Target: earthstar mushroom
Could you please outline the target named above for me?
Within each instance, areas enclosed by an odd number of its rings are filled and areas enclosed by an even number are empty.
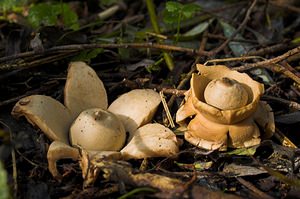
[[[122,153],[120,151],[125,144],[126,140],[126,134],[125,129],[130,129],[134,131],[151,120],[160,101],[159,94],[151,90],[146,90],[140,89],[129,92],[125,101],[121,97],[111,104],[117,104],[121,112],[113,108],[112,111],[107,110],[107,97],[105,89],[102,82],[98,77],[95,71],[83,62],[72,62],[69,66],[67,79],[64,92],[65,96],[65,106],[56,100],[50,97],[41,95],[34,95],[23,98],[17,102],[12,111],[12,115],[18,118],[24,115],[30,123],[38,127],[53,141],[50,146],[47,155],[50,173],[56,178],[60,180],[61,176],[56,167],[56,161],[65,158],[71,158],[74,160],[81,160],[81,166],[83,170],[83,175],[88,174],[86,161],[82,159],[79,150],[84,150],[88,156],[96,157],[100,159],[104,158],[117,159],[123,158]],[[155,152],[155,157],[160,156],[167,156],[175,154],[178,150],[178,144],[176,138],[171,136],[171,141],[162,149],[155,145],[151,145],[154,151],[161,150],[160,154]],[[125,159],[136,158],[152,157],[147,151],[143,151],[143,156],[132,154]],[[134,114],[125,112],[127,104],[130,99],[134,101],[130,106],[129,112],[134,110]],[[142,137],[143,141],[147,142],[147,139],[154,139],[155,135],[159,139],[161,135],[154,134],[154,135]],[[129,124],[123,120],[124,116],[130,120]],[[148,128],[150,132],[155,129]],[[133,134],[132,139],[136,140]],[[135,146],[134,142],[131,146]],[[174,133],[169,130],[171,134]]]
[[[210,150],[225,149],[228,147],[238,148],[251,146],[259,144],[262,137],[267,138],[271,137],[275,130],[274,117],[270,107],[267,103],[260,101],[260,97],[264,90],[263,85],[253,80],[246,74],[231,70],[225,66],[221,65],[213,66],[205,66],[198,63],[197,68],[200,74],[193,74],[190,82],[191,88],[185,94],[184,104],[179,109],[176,114],[176,121],[179,125],[188,127],[184,135],[187,141],[196,146]],[[260,132],[257,124],[264,129]]]

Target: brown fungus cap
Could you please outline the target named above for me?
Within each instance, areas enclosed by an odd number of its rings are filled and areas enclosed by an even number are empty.
[[[68,135],[69,129],[73,120],[69,110],[56,100],[50,97],[42,95],[33,95],[23,98],[17,102],[12,111],[12,115],[17,118],[22,117],[20,116],[25,116],[28,121],[33,125],[38,127],[46,134],[49,139],[53,140],[60,141],[67,144],[69,143],[68,139]]]
[[[90,108],[98,108],[107,109],[108,104],[106,91],[102,82],[97,75],[95,71],[84,62],[71,62],[69,65],[67,79],[65,86],[64,93],[64,103],[67,108],[70,109],[74,119],[83,111]]]

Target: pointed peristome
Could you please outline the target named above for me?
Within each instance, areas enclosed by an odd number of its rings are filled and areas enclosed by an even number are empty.
[[[99,78],[96,73],[93,69],[83,62],[71,62],[69,66],[66,84],[65,83],[64,98],[64,103],[66,107],[70,110],[74,119],[83,111],[92,108],[98,108],[107,109],[108,104],[106,91],[104,87],[103,83]]]
[[[40,95],[33,95],[23,98],[17,102],[12,111],[12,115],[17,118],[23,116],[27,119],[29,123],[40,128],[47,136],[50,140],[60,141],[67,144],[69,143],[68,139],[68,135],[69,129],[73,120],[69,110],[64,107],[60,102],[48,96]]]

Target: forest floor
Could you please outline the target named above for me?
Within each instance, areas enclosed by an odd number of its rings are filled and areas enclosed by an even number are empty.
[[[147,0],[143,1],[111,1],[77,1],[41,3],[18,5],[6,8],[2,5],[0,29],[0,157],[6,170],[0,169],[0,184],[3,188],[3,198],[176,198],[300,198],[300,153],[298,149],[300,142],[298,134],[300,125],[300,4],[296,1],[283,0],[265,1],[261,0],[241,1],[205,1],[201,0],[172,2]],[[15,119],[11,114],[12,108],[22,98],[35,94],[46,95],[63,102],[68,65],[73,61],[84,61],[94,69],[105,85],[109,104],[120,95],[137,88],[150,88],[161,92],[169,109],[170,116],[167,120],[166,108],[161,104],[152,120],[171,128],[182,143],[178,154],[165,158],[146,158],[142,160],[114,161],[104,160],[105,170],[99,163],[91,162],[97,171],[95,182],[87,184],[78,162],[68,159],[58,161],[57,166],[63,177],[59,180],[54,178],[48,170],[47,152],[51,142],[39,128],[35,128],[23,118]],[[259,145],[249,148],[208,151],[196,147],[184,140],[183,132],[175,122],[175,127],[170,126],[170,118],[175,121],[176,113],[184,97],[184,93],[190,88],[189,82],[193,73],[197,73],[195,64],[203,64],[210,65],[225,65],[233,70],[246,73],[253,79],[264,85],[264,93],[261,98],[271,106],[274,114],[276,130],[272,137],[262,141]],[[4,194],[8,190],[9,197]]]

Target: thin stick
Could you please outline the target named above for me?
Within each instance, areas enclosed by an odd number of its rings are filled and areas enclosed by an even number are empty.
[[[281,43],[266,47],[262,48],[261,48],[258,50],[252,51],[247,53],[246,55],[249,56],[262,56],[268,54],[270,54],[280,51],[287,49],[291,44],[287,42],[283,43]]]
[[[291,101],[284,99],[272,96],[266,95],[265,95],[261,97],[263,98],[261,99],[266,100],[272,100],[278,102],[287,106],[292,109],[300,110],[300,104],[294,101]]]
[[[256,195],[260,197],[258,198],[267,199],[273,199],[273,197],[272,197],[267,194],[263,192],[257,188],[251,183],[247,181],[240,177],[235,178],[243,185],[253,192]]]
[[[8,70],[28,68],[35,67],[44,64],[57,61],[68,57],[73,56],[78,53],[70,52],[72,53],[64,53],[56,55],[50,55],[46,57],[29,62],[15,63],[11,63],[0,65],[0,70]]]
[[[149,42],[147,43],[133,43],[111,44],[75,44],[58,46],[50,48],[45,50],[44,53],[31,51],[21,53],[14,55],[4,57],[0,58],[0,62],[10,61],[21,58],[29,57],[37,55],[39,55],[56,54],[60,52],[65,52],[65,53],[69,52],[69,53],[83,50],[101,48],[113,49],[116,48],[148,48],[164,50],[169,51],[174,51],[186,53],[191,55],[206,56],[208,55],[208,52],[200,51],[195,50],[197,49],[186,48],[178,46],[155,43]]]
[[[266,66],[271,64],[275,64],[284,60],[296,54],[300,53],[300,46],[297,47],[277,57],[270,59],[255,63],[251,64],[246,64],[240,67],[237,67],[234,69],[239,70],[248,70],[257,67],[266,67]]]
[[[286,136],[277,128],[276,127],[274,137],[284,146],[292,148],[299,148]]]
[[[252,4],[251,5],[247,11],[245,16],[242,22],[232,35],[218,47],[216,49],[209,51],[210,55],[210,56],[214,56],[215,55],[224,49],[230,41],[235,38],[238,33],[245,27],[247,23],[250,18],[250,15],[253,9],[256,4],[257,0],[253,0]]]
[[[6,105],[13,103],[19,100],[24,97],[34,94],[42,93],[51,89],[58,85],[58,82],[55,81],[53,82],[50,81],[48,85],[46,84],[41,86],[40,88],[29,91],[25,94],[3,101],[0,102],[0,107]]]
[[[278,73],[281,73],[295,81],[298,84],[300,84],[300,78],[297,73],[292,73],[294,72],[288,69],[291,67],[286,67],[279,64],[278,63],[283,61],[287,59],[287,58],[300,53],[300,46],[297,47],[277,57],[259,62],[251,64],[246,64],[242,66],[233,68],[234,70],[243,71],[251,69],[258,67],[263,67]]]
[[[300,8],[299,8],[295,6],[290,5],[289,3],[285,3],[269,1],[269,3],[275,6],[283,8],[289,10],[287,11],[297,12],[295,13],[300,13]],[[295,2],[297,2],[296,0]]]
[[[240,57],[235,57],[220,59],[215,59],[209,60],[204,63],[204,65],[207,65],[209,63],[217,63],[222,62],[237,61],[243,61],[251,59],[261,59],[265,60],[265,58],[258,56],[244,56]]]
[[[170,113],[168,106],[166,102],[165,97],[162,91],[159,92],[162,102],[163,106],[167,116],[167,118],[172,129],[173,127],[174,129],[175,125],[174,122]]]

